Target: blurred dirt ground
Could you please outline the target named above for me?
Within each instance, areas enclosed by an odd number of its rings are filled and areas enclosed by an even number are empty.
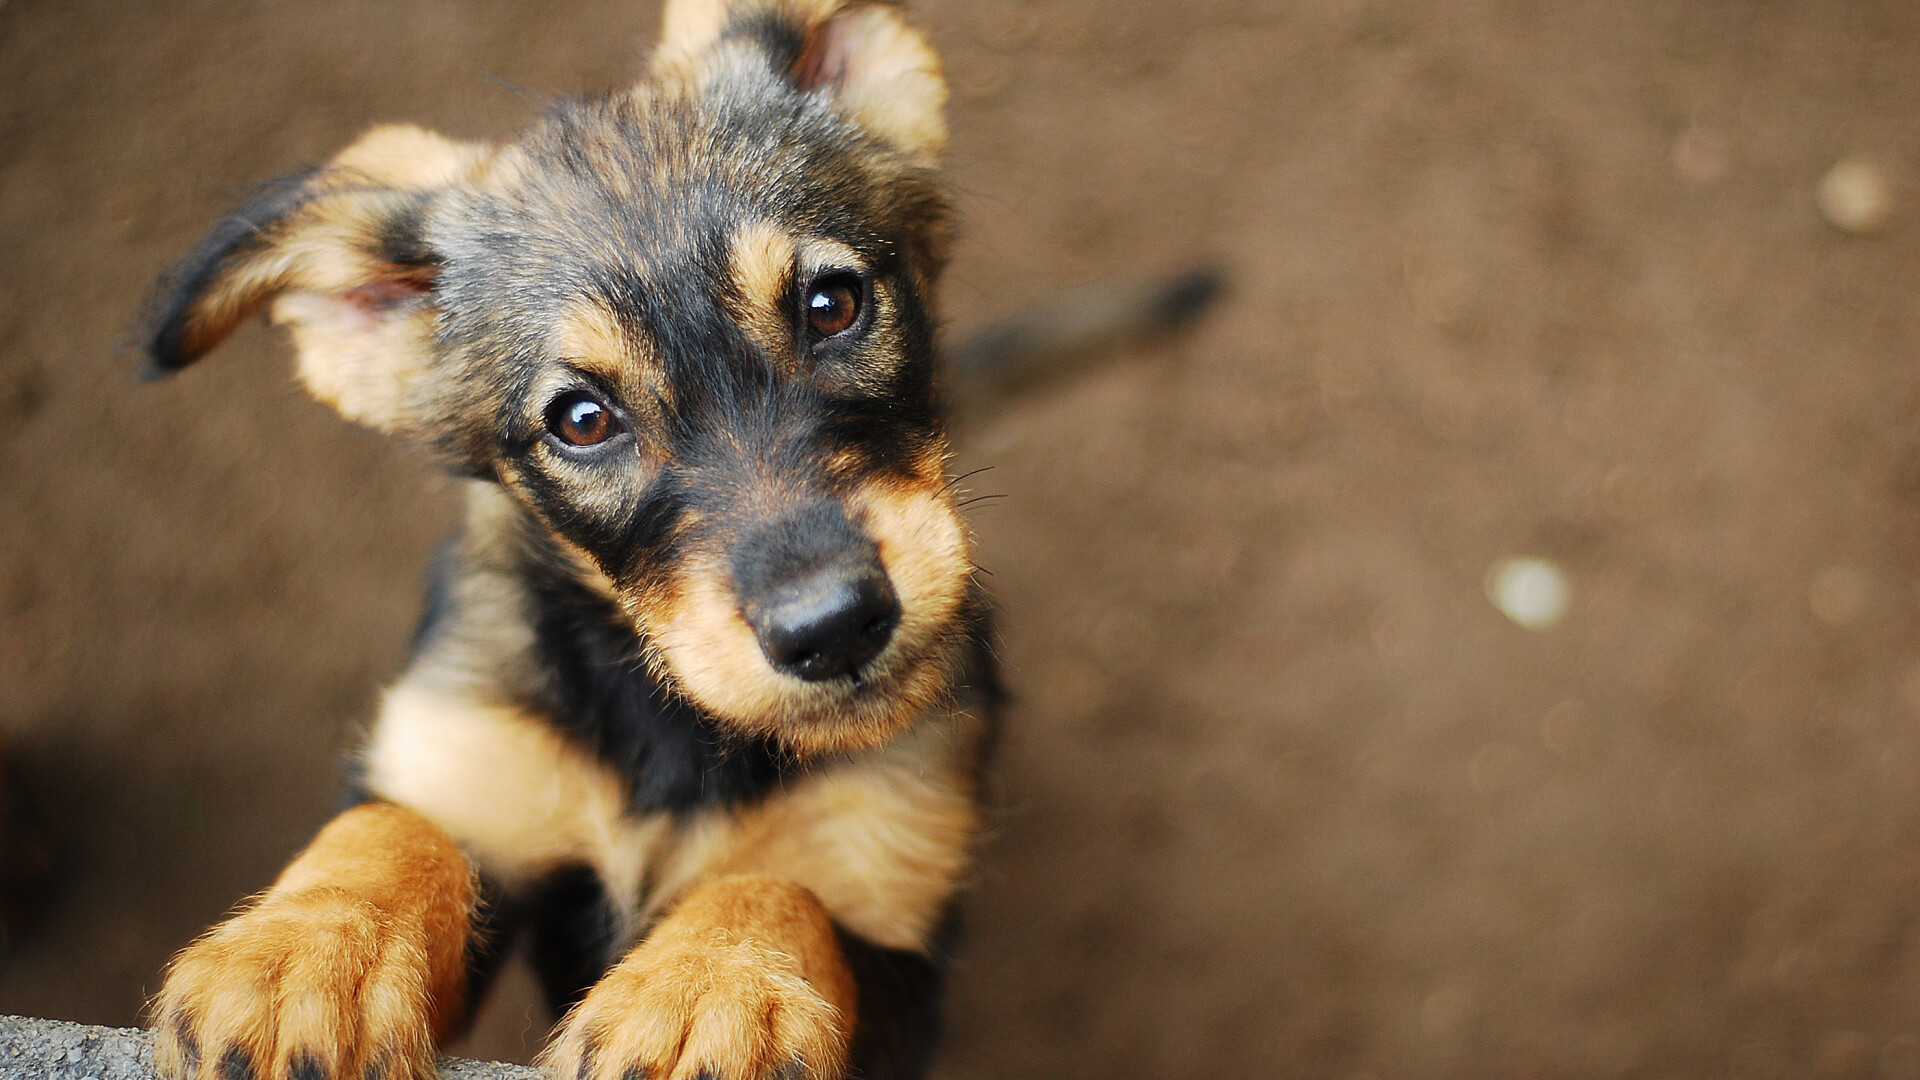
[[[1920,8],[1900,2],[1228,0],[917,1],[954,84],[952,176],[965,220],[946,311],[960,329],[1078,282],[1221,259],[1234,291],[1203,328],[965,430],[957,469],[986,466],[974,519],[1001,606],[1013,707],[999,775],[1001,815],[971,896],[940,1077],[1920,1077]],[[136,387],[115,348],[151,276],[253,183],[324,158],[373,121],[412,119],[464,137],[508,136],[552,95],[613,86],[633,72],[658,18],[651,2],[277,3],[10,0],[0,7],[0,698],[21,831],[52,859],[43,902],[8,921],[0,1010],[126,1024],[170,953],[271,875],[333,807],[340,756],[405,652],[427,554],[451,521],[447,485],[295,392],[285,344],[257,328],[174,382]],[[1488,566],[1511,554],[1556,559],[1574,590],[1565,622],[1534,634],[1500,616],[1482,590]],[[1847,155],[1871,158],[1895,183],[1895,220],[1881,236],[1843,236],[1815,213],[1815,181]],[[468,1051],[511,1054],[540,1032],[511,986]]]

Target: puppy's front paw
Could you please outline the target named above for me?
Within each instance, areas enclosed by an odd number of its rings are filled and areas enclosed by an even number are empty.
[[[838,1080],[845,1068],[849,1021],[800,972],[800,965],[789,955],[716,929],[703,941],[647,942],[606,975],[573,1013],[541,1062],[550,1075],[564,1080]]]
[[[188,947],[174,960],[153,1010],[156,1070],[171,1080],[409,1080],[433,1077],[428,992],[428,961],[420,936],[397,926],[370,903],[338,888],[316,888],[291,894],[271,896]]]

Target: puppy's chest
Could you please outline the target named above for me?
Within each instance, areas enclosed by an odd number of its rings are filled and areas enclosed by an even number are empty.
[[[924,948],[966,868],[979,827],[975,772],[985,718],[969,711],[936,710],[893,743],[879,750],[801,772],[787,771],[749,798],[717,799],[677,809],[646,809],[626,775],[576,738],[519,708],[483,704],[415,683],[404,683],[389,694],[363,759],[368,792],[415,809],[450,833],[489,876],[506,883],[535,881],[569,866],[591,868],[616,910],[642,923],[698,881],[730,873],[772,873],[811,890],[842,925],[883,946]]]
[[[619,909],[635,912],[645,905],[649,888],[688,838],[724,826],[732,816],[724,804],[649,807],[635,792],[642,779],[625,775],[590,744],[523,710],[460,699],[404,684],[390,693],[364,755],[366,783],[370,793],[414,808],[450,832],[489,875],[509,882],[537,878],[565,866],[591,867]],[[655,789],[677,789],[700,782],[685,775],[685,762],[667,761],[668,775],[652,783]]]

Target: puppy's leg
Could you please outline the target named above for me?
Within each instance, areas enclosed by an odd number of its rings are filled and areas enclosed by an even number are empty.
[[[156,1069],[167,1078],[283,1080],[399,1080],[433,1077],[433,1046],[462,1016],[467,943],[474,900],[473,872],[464,854],[443,831],[411,810],[375,802],[347,811],[328,825],[260,900],[183,951],[173,962],[153,1010]]]
[[[722,877],[688,894],[659,925],[591,990],[542,1059],[549,1073],[570,1080],[618,1080],[638,1076],[656,1080],[837,1080],[843,1074],[854,1017],[855,987],[829,916],[812,894],[784,879],[763,874]]]

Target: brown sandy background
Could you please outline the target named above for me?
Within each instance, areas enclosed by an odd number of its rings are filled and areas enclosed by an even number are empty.
[[[945,298],[961,329],[1075,283],[1218,257],[1233,273],[1233,295],[1197,333],[1045,394],[966,431],[958,467],[990,465],[974,520],[1001,605],[1013,708],[999,777],[1003,815],[972,892],[940,1077],[1920,1077],[1920,485],[1920,8],[1894,1],[1212,0],[926,0],[917,4],[954,82],[952,170],[965,230]],[[414,460],[299,396],[283,342],[256,328],[172,383],[136,387],[115,347],[153,273],[254,182],[324,158],[373,121],[410,119],[465,137],[508,136],[550,95],[614,85],[633,71],[658,17],[651,2],[277,3],[11,0],[0,7],[0,706],[19,806],[13,870],[52,867],[40,905],[7,921],[0,1010],[127,1024],[170,953],[271,875],[333,807],[339,756],[404,656],[427,553],[450,524],[449,488]],[[1842,236],[1815,213],[1814,181],[1846,154],[1872,155],[1898,184],[1898,216],[1881,237]],[[1482,592],[1488,565],[1515,553],[1557,559],[1575,590],[1566,622],[1534,634],[1501,617]],[[513,985],[468,1050],[509,1054],[537,1034]]]

